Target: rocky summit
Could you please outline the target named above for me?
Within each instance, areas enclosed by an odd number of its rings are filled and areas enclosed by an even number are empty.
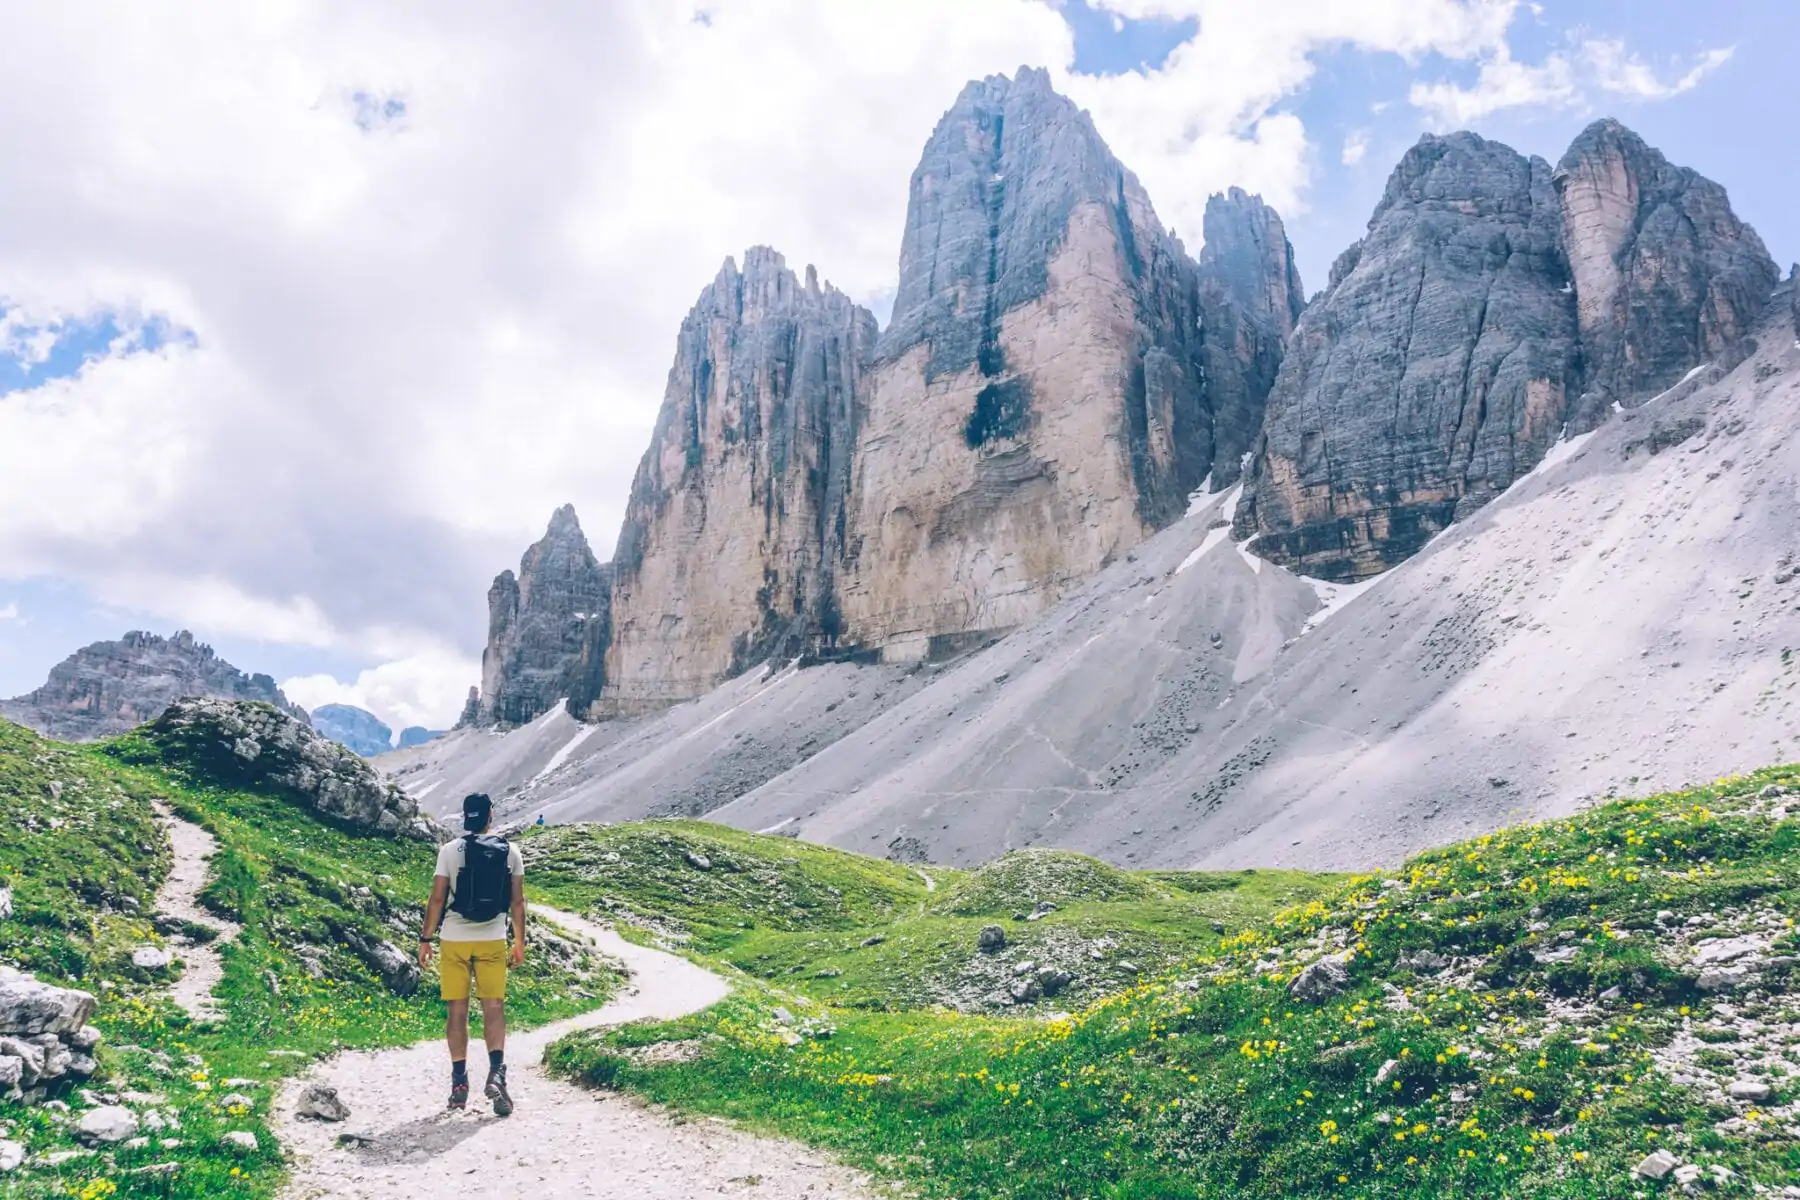
[[[1238,537],[1256,536],[1253,552],[1316,577],[1342,581],[1371,577],[1414,554],[1432,536],[1487,502],[1535,466],[1562,433],[1589,430],[1617,404],[1628,408],[1651,397],[1709,360],[1720,360],[1747,333],[1779,277],[1759,238],[1732,214],[1723,188],[1668,161],[1615,121],[1598,121],[1577,138],[1557,167],[1469,133],[1424,137],[1396,166],[1362,240],[1339,257],[1324,295],[1301,317],[1274,388],[1236,522]]]
[[[95,642],[79,650],[53,668],[42,688],[0,703],[1,716],[63,741],[86,741],[120,734],[154,717],[183,696],[260,701],[274,705],[302,722],[308,719],[304,711],[290,703],[269,675],[243,673],[185,630],[167,638],[136,630],[115,641]]]
[[[840,602],[846,638],[892,658],[927,657],[1004,631],[1040,614],[1068,589],[1184,512],[1188,495],[1206,479],[1231,477],[1260,416],[1278,345],[1253,333],[1265,324],[1237,301],[1288,312],[1299,290],[1278,218],[1241,192],[1218,202],[1209,219],[1233,245],[1207,262],[1214,286],[1160,221],[1138,180],[1111,154],[1087,115],[1052,89],[1044,72],[1022,68],[1013,79],[997,76],[971,83],[937,126],[912,177],[894,316],[868,377],[866,422],[859,440]]]
[[[611,584],[609,568],[596,562],[572,506],[565,505],[554,513],[544,536],[524,553],[518,574],[506,569],[495,580],[488,593],[489,635],[482,659],[482,681],[479,694],[472,694],[461,724],[516,725],[528,722],[565,700],[584,708],[598,695],[603,672],[603,657],[610,632]]]
[[[684,321],[653,439],[638,469],[613,564],[612,641],[606,659],[605,708],[612,712],[641,710],[696,696],[749,666],[833,643],[840,630],[835,596],[856,438],[861,419],[857,388],[876,341],[876,319],[807,268],[803,282],[774,250],[759,246],[746,253],[742,270],[729,258]]]

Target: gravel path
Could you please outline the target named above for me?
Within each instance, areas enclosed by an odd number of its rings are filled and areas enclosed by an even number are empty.
[[[570,1030],[647,1018],[669,1019],[707,1007],[728,994],[723,980],[679,957],[638,946],[573,915],[535,906],[532,911],[625,963],[633,978],[628,990],[597,1011],[508,1038],[507,1055],[516,1112],[506,1120],[492,1116],[479,1094],[485,1071],[478,1038],[471,1049],[472,1106],[462,1115],[444,1111],[449,1076],[446,1049],[436,1040],[396,1050],[342,1054],[285,1087],[276,1103],[274,1126],[295,1160],[289,1200],[329,1196],[384,1200],[476,1192],[498,1196],[591,1197],[597,1200],[681,1200],[713,1194],[754,1196],[766,1200],[863,1200],[867,1181],[793,1143],[752,1137],[716,1120],[681,1123],[628,1097],[589,1091],[547,1076],[540,1067],[543,1048]],[[304,1084],[317,1081],[332,1085],[352,1111],[348,1123],[328,1124],[294,1118],[293,1107]],[[341,1148],[335,1142],[347,1130],[373,1139],[359,1148]]]
[[[177,946],[177,955],[184,967],[182,976],[171,986],[171,998],[194,1017],[203,1020],[223,1019],[223,1008],[212,993],[224,973],[218,946],[236,935],[239,926],[214,915],[199,904],[198,896],[207,881],[208,861],[217,849],[215,839],[204,828],[176,817],[167,806],[159,802],[154,807],[173,849],[173,866],[157,895],[156,911],[215,930],[218,935],[211,943]]]

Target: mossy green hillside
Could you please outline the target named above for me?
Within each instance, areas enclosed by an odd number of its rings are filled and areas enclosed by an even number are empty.
[[[827,1146],[933,1197],[1392,1196],[1641,1197],[1679,1185],[1634,1176],[1646,1154],[1666,1149],[1700,1188],[1742,1195],[1800,1180],[1800,995],[1794,913],[1800,902],[1800,774],[1788,767],[1650,799],[1614,802],[1565,820],[1521,827],[1416,857],[1398,872],[1357,877],[1192,956],[1180,966],[1055,1019],[1009,1019],[935,1011],[869,1012],[822,1004],[798,987],[746,983],[721,1007],[678,1023],[572,1036],[553,1049],[559,1070],[696,1112],[721,1114]],[[690,1054],[643,1053],[645,1045],[686,1040]]]
[[[522,846],[534,885],[565,907],[611,917],[629,929],[835,1005],[888,1010],[939,1004],[967,1010],[1015,1009],[1022,1001],[1011,993],[1020,963],[1057,968],[1068,980],[1022,999],[1027,1006],[1066,1007],[1127,986],[1288,905],[1321,893],[1336,877],[1284,871],[1150,874],[1125,871],[1084,855],[1044,850],[1016,851],[970,872],[928,865],[912,867],[780,837],[747,833],[704,822],[669,820],[618,825],[553,827],[525,831]],[[1007,946],[996,954],[977,950],[980,930],[997,922],[1006,928]]]
[[[283,1174],[279,1151],[264,1121],[276,1083],[333,1049],[408,1043],[441,1031],[442,1007],[429,983],[404,996],[351,946],[388,942],[412,952],[431,874],[434,848],[325,824],[283,798],[223,788],[167,767],[155,745],[135,736],[98,746],[64,747],[0,721],[0,823],[25,833],[0,843],[0,868],[13,883],[15,918],[0,922],[0,961],[100,997],[94,1021],[105,1033],[99,1075],[86,1086],[96,1096],[129,1092],[163,1098],[139,1107],[179,1124],[151,1135],[149,1146],[56,1158],[78,1150],[63,1115],[44,1107],[0,1103],[0,1136],[25,1143],[30,1158],[0,1184],[7,1196],[109,1195],[192,1197],[272,1195]],[[166,839],[154,821],[155,799],[212,832],[219,845],[202,899],[209,910],[244,927],[220,946],[225,976],[216,991],[225,1017],[213,1024],[197,1024],[168,999],[169,974],[131,968],[130,950],[195,935],[200,930],[153,920],[154,896],[171,863]],[[524,1026],[593,1007],[617,982],[608,969],[570,943],[539,939],[537,951],[509,987],[509,1018]],[[233,1129],[255,1133],[260,1149],[247,1155],[221,1141]],[[243,1097],[249,1104],[220,1107],[225,1096]],[[172,1162],[168,1174],[139,1173]]]

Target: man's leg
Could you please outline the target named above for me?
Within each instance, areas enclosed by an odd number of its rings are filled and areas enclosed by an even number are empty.
[[[506,983],[506,945],[502,940],[483,945],[475,966],[476,995],[480,1000],[484,1026],[484,1039],[489,1059],[489,1072],[484,1092],[492,1100],[496,1116],[508,1116],[513,1110],[513,1104],[508,1090],[504,1057],[505,1026],[504,999]]]
[[[454,942],[443,942],[439,954],[441,994],[447,1005],[446,1040],[452,1063],[452,1085],[449,1107],[453,1110],[466,1107],[469,1084],[466,1061],[469,1041],[470,983],[471,966],[464,945]]]
[[[481,1009],[484,1026],[484,1040],[486,1048],[489,1052],[491,1064],[496,1065],[498,1060],[493,1060],[491,1056],[504,1052],[506,1029],[503,998],[489,999],[484,997],[481,1001]],[[465,1048],[467,1041],[467,1031],[465,1026],[464,1037]]]
[[[446,1039],[453,1064],[466,1062],[470,1036],[469,1023],[470,1001],[465,999],[447,1001]],[[483,1001],[484,1020],[488,1003]]]

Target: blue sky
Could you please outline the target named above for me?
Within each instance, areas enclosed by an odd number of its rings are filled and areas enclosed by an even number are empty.
[[[1761,0],[1521,0],[1497,32],[1480,23],[1502,0],[837,0],[706,0],[704,23],[680,0],[658,5],[307,8],[189,6],[152,25],[127,19],[133,0],[91,0],[120,5],[120,20],[96,19],[85,5],[24,6],[0,52],[0,319],[0,696],[29,690],[73,647],[135,629],[190,629],[242,669],[307,679],[308,703],[362,700],[392,726],[450,721],[479,672],[488,581],[538,535],[553,508],[573,501],[598,555],[607,557],[656,414],[679,322],[725,257],[765,243],[875,308],[892,296],[909,174],[932,127],[966,79],[1042,65],[1083,105],[1192,249],[1206,194],[1237,182],[1282,210],[1309,290],[1362,229],[1394,162],[1443,111],[1471,112],[1474,130],[1553,161],[1588,120],[1617,115],[1670,157],[1721,182],[1783,266],[1800,257],[1799,170],[1787,136],[1800,4]],[[1483,102],[1497,61],[1531,84],[1521,103]],[[1211,20],[1117,18],[1105,3],[1133,12],[1212,12]]]

